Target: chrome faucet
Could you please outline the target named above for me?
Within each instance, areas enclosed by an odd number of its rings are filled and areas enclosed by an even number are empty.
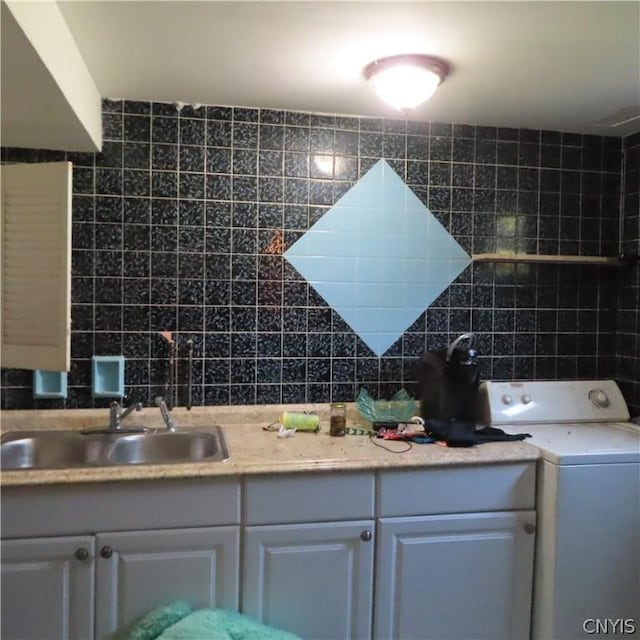
[[[168,408],[167,404],[162,396],[157,396],[155,399],[155,403],[159,408],[164,422],[166,427],[167,431],[172,432],[176,432],[176,427],[174,423]]]
[[[125,409],[116,401],[113,401],[110,405],[110,420],[109,431],[122,431],[122,421],[134,411],[142,411],[142,404],[139,402],[131,405]]]

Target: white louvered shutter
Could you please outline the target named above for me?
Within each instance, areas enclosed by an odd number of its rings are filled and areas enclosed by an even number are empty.
[[[2,173],[0,217],[1,279],[1,326],[2,332],[1,367],[68,371],[70,367],[71,198],[72,170],[70,162],[57,163],[2,165]]]

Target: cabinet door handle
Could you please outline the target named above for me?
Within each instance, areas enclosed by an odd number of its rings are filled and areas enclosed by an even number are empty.
[[[372,532],[369,530],[364,530],[360,535],[361,540],[365,542],[371,541],[372,537]]]
[[[85,548],[78,548],[75,552],[75,558],[80,561],[86,561],[89,557],[89,551]]]
[[[524,525],[524,529],[525,533],[530,534],[534,534],[536,530],[536,526],[531,523],[527,523]]]
[[[101,548],[100,553],[101,557],[105,558],[106,559],[110,558],[113,554],[113,550],[110,546],[105,546]]]

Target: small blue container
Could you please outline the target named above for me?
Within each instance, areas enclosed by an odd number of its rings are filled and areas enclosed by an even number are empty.
[[[50,399],[67,397],[67,372],[43,370],[37,370],[33,371],[33,398],[46,398]]]
[[[98,397],[121,398],[124,396],[124,372],[125,360],[124,356],[93,356],[92,361],[92,393],[93,397]]]

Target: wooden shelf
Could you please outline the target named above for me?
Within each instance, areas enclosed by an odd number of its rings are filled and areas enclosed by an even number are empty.
[[[507,253],[483,253],[472,255],[472,262],[511,263],[552,264],[565,264],[588,265],[615,267],[621,266],[626,263],[618,257],[581,256],[573,255],[543,255],[529,254]]]

